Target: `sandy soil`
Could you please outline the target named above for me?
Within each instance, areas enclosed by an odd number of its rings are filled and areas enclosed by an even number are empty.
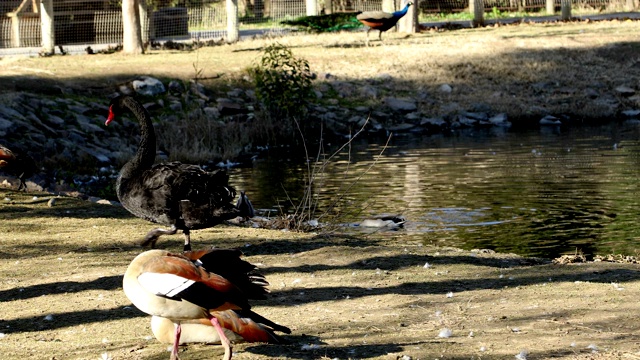
[[[417,243],[400,243],[385,233],[349,238],[335,235],[304,234],[227,226],[193,232],[194,247],[242,248],[247,260],[257,265],[271,283],[272,296],[266,301],[254,302],[256,312],[293,329],[286,345],[236,344],[235,359],[513,359],[517,354],[527,359],[640,359],[640,270],[639,265],[603,262],[560,265],[541,259],[522,258],[514,255],[423,246]],[[0,353],[3,359],[168,359],[167,346],[156,341],[150,332],[149,317],[130,305],[121,288],[122,275],[130,261],[142,250],[134,245],[153,225],[132,217],[120,207],[94,204],[72,198],[58,198],[53,208],[46,205],[51,195],[17,193],[0,189],[0,272]],[[181,352],[182,359],[220,358],[224,351],[217,345],[188,345]],[[182,237],[178,235],[160,239],[159,247],[180,252]]]

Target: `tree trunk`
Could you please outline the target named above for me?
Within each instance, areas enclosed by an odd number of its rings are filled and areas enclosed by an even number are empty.
[[[239,39],[239,32],[238,9],[238,5],[237,0],[226,0],[227,20],[227,43],[236,43]]]
[[[407,13],[404,17],[399,20],[398,25],[398,32],[407,33],[417,33],[419,29],[418,30],[419,21],[418,23],[419,5],[419,0],[414,0],[414,5],[410,6]]]
[[[382,11],[386,12],[391,13],[396,11],[395,5],[395,1],[393,0],[382,0]]]
[[[317,0],[306,0],[306,15],[309,16],[317,16],[318,14],[318,9]]]
[[[137,0],[122,0],[123,26],[123,53],[135,55],[143,53],[143,49],[140,18],[139,9]]]
[[[561,3],[561,20],[566,21],[571,19],[571,0],[562,0]]]
[[[547,14],[552,15],[555,13],[555,0],[546,0],[546,10]]]
[[[143,43],[143,45],[149,42],[149,17],[147,5],[145,0],[138,0],[139,15],[141,27],[141,40]]]
[[[471,0],[470,4],[473,4],[472,8],[472,12],[474,17],[472,21],[472,26],[475,27],[479,27],[484,25],[484,5],[483,0]]]
[[[53,0],[42,0],[40,5],[41,7],[40,11],[41,15],[41,34],[43,50],[49,54],[53,54],[55,50],[55,38],[54,23],[53,4]]]

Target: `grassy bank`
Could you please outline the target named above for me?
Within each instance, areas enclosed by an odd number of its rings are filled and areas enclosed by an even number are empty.
[[[5,58],[0,63],[4,91],[21,90],[59,93],[58,84],[74,90],[77,95],[95,94],[100,97],[113,93],[117,85],[141,75],[150,75],[168,79],[190,79],[198,76],[206,86],[220,97],[232,87],[250,87],[245,70],[258,60],[264,47],[276,41],[291,48],[295,56],[307,59],[313,72],[320,75],[317,83],[351,82],[357,84],[367,80],[377,79],[384,89],[374,98],[359,95],[337,98],[338,104],[344,106],[377,105],[384,96],[413,97],[420,93],[419,110],[428,116],[436,116],[470,108],[478,104],[488,105],[494,112],[508,113],[511,119],[536,118],[549,114],[565,114],[584,119],[605,118],[617,115],[618,111],[639,106],[637,97],[624,96],[615,90],[619,85],[636,89],[640,70],[637,63],[639,21],[613,21],[524,24],[450,31],[431,31],[412,35],[385,33],[385,43],[374,42],[372,47],[364,46],[365,33],[349,32],[337,34],[303,35],[243,41],[237,44],[203,48],[196,51],[153,51],[145,56],[131,57],[118,54],[102,55],[62,56],[29,59]],[[444,83],[452,86],[452,92],[444,92],[439,89]],[[326,102],[328,97],[317,101]]]

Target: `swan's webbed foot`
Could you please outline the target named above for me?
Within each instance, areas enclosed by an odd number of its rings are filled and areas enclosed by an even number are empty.
[[[140,243],[140,246],[145,247],[149,246],[151,248],[155,248],[155,245],[158,239],[161,235],[172,235],[176,233],[178,229],[173,225],[171,229],[167,229],[157,228],[150,231]]]

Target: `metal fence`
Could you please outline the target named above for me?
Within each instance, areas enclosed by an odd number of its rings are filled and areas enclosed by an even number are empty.
[[[146,38],[152,41],[164,40],[217,39],[225,37],[227,20],[225,0],[147,0],[147,21],[143,21]],[[122,23],[121,2],[117,0],[56,0],[53,7],[55,40],[56,45],[92,44],[116,44],[122,42]],[[41,38],[39,0],[1,0],[0,5],[0,48],[41,47]],[[278,29],[283,27],[278,22],[306,15],[306,0],[238,0],[239,22],[241,29]],[[337,12],[381,10],[383,0],[318,0],[318,12]],[[502,11],[531,11],[545,8],[545,0],[484,0],[486,10],[496,8]],[[434,13],[448,13],[466,11],[470,0],[430,0],[420,2],[420,10],[421,14]],[[611,2],[621,0],[572,0],[575,5],[598,9],[607,7]],[[562,0],[555,0],[558,9]],[[175,6],[167,6],[167,3],[179,3]]]

